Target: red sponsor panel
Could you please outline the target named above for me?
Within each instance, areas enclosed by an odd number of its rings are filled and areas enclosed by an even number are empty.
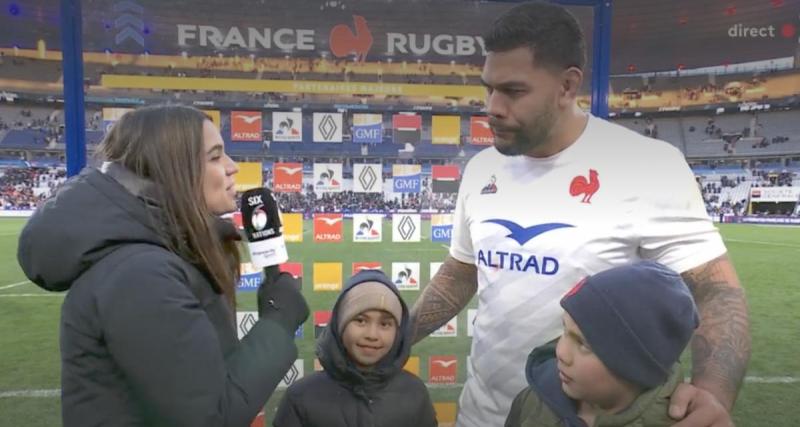
[[[341,242],[343,234],[343,214],[314,214],[313,221],[314,242]]]
[[[431,190],[435,193],[454,193],[458,192],[460,173],[459,167],[455,165],[434,165],[432,168],[432,183]]]
[[[422,116],[415,114],[394,114],[392,121],[393,125],[393,129],[406,130],[419,130],[422,125]]]
[[[352,262],[352,274],[355,274],[363,270],[368,270],[372,269],[377,270],[381,270],[383,265],[379,262]]]
[[[488,117],[484,116],[472,116],[470,123],[470,142],[474,145],[492,145],[494,142],[494,136],[489,125]]]
[[[262,113],[259,111],[231,111],[231,141],[255,141],[257,142],[262,140]]]
[[[429,383],[440,384],[455,384],[457,377],[457,356],[439,356],[435,355],[430,357],[429,362]]]
[[[432,165],[432,179],[441,179],[458,180],[460,177],[460,171],[458,165]]]
[[[314,311],[314,324],[317,326],[326,326],[330,320],[332,316],[332,311]]]
[[[293,277],[298,278],[303,278],[303,264],[295,262],[286,262],[288,263],[280,264],[279,268],[281,272],[286,272],[290,273]]]
[[[318,338],[322,332],[327,326],[331,319],[332,315],[332,311],[314,311],[314,334],[315,338]]]
[[[301,192],[302,190],[303,167],[302,163],[282,163],[274,163],[273,170],[273,191],[278,192]]]

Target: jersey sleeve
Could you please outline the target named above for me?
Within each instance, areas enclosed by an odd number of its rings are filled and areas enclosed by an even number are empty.
[[[669,146],[667,151],[657,159],[649,159],[647,172],[642,171],[642,179],[638,182],[641,187],[639,193],[645,203],[639,228],[640,234],[639,254],[642,258],[655,260],[681,273],[698,266],[726,253],[726,249],[718,230],[706,211],[699,187],[691,170],[680,152]]]
[[[470,221],[467,207],[470,195],[471,186],[470,181],[471,176],[470,171],[471,161],[465,169],[462,179],[457,198],[456,206],[453,218],[453,226],[451,242],[449,253],[452,257],[461,262],[468,264],[474,264],[475,260],[470,230]]]

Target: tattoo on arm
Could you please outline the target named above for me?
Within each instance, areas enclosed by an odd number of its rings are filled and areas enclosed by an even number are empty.
[[[436,274],[425,288],[411,310],[412,328],[415,344],[439,328],[456,315],[466,306],[477,291],[477,269],[474,265],[462,263],[449,255]]]
[[[700,314],[700,323],[692,341],[692,371],[693,383],[710,392],[729,410],[733,407],[750,358],[751,344],[747,307],[745,295],[732,264],[726,254],[694,269],[684,272],[682,276],[693,294]]]

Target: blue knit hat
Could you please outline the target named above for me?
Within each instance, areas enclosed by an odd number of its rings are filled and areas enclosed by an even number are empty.
[[[695,304],[689,290],[679,274],[656,262],[644,261],[604,271],[589,277],[577,284],[561,301],[561,305],[576,323],[593,351],[612,373],[645,389],[649,389],[664,383],[669,376],[671,367],[676,363],[689,342],[699,322]]]

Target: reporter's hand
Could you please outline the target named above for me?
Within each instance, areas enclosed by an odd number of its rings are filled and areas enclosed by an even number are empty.
[[[734,425],[726,408],[709,392],[703,389],[688,383],[681,383],[672,395],[670,401],[669,412],[669,416],[674,419],[679,421],[671,427],[733,427]]]
[[[259,317],[272,319],[286,329],[293,336],[297,328],[309,317],[309,307],[300,291],[302,282],[288,273],[280,273],[274,280],[272,275],[266,272],[265,277],[257,292],[257,298]]]

